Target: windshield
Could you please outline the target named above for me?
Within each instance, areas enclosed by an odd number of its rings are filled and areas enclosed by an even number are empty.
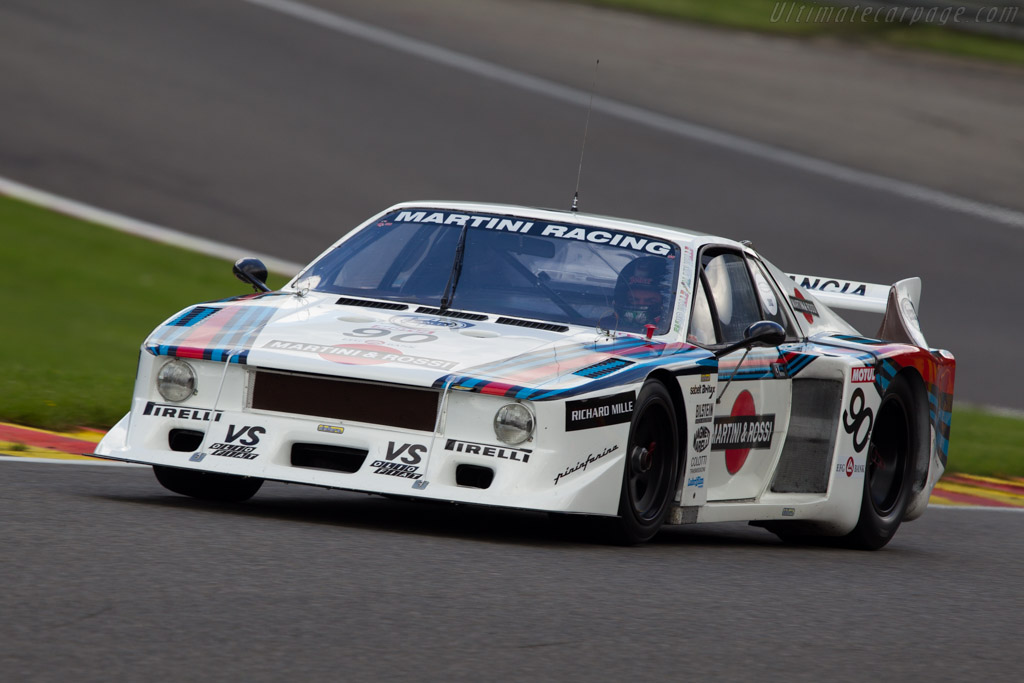
[[[302,276],[317,291],[439,307],[453,271],[459,238],[465,232],[461,274],[448,307],[499,315],[544,320],[642,333],[646,324],[655,325],[657,335],[667,332],[673,304],[678,260],[678,246],[643,235],[588,226],[566,225],[506,216],[423,210],[404,210],[391,213],[362,230],[311,265]]]

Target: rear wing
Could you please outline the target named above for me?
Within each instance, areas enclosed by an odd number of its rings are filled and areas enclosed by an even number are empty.
[[[919,277],[908,278],[897,282],[890,286],[805,275],[789,274],[795,283],[812,293],[817,300],[831,308],[878,313],[885,314],[877,338],[913,344],[923,348],[928,348],[919,325],[918,312],[922,283]]]

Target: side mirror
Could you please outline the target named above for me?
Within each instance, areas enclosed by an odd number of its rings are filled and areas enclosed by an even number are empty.
[[[252,286],[256,292],[266,292],[271,291],[270,287],[266,285],[266,280],[268,276],[268,272],[266,267],[259,259],[253,258],[243,258],[235,262],[232,271],[238,279]]]
[[[785,329],[779,324],[774,321],[763,320],[752,324],[744,331],[745,343],[751,347],[755,346],[776,347],[785,342],[786,334]]]
[[[776,347],[785,342],[786,334],[785,329],[776,322],[765,320],[754,323],[747,327],[744,333],[744,340],[729,345],[715,352],[715,356],[720,358],[742,348],[747,350],[755,346]]]

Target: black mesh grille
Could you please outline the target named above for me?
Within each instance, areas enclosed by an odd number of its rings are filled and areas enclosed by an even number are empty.
[[[500,317],[495,321],[500,324],[511,325],[557,332],[566,332],[569,330],[568,326],[556,324],[539,322],[522,319],[511,318],[507,317]]]
[[[357,306],[375,308],[390,310],[406,310],[410,307],[405,304],[352,298],[346,297],[341,297],[335,302],[340,305]]]
[[[842,391],[842,382],[829,380],[799,379],[792,383],[792,416],[778,467],[771,486],[772,492],[785,493],[826,493],[838,423],[839,403]]]
[[[356,381],[347,379],[261,370],[255,373],[251,406],[255,409],[353,421],[424,431],[433,431],[436,419],[439,391],[430,389]]]

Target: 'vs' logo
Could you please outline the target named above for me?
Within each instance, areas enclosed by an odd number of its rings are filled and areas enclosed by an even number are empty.
[[[225,439],[225,443],[233,443],[240,439],[239,444],[247,446],[254,446],[258,444],[260,439],[260,435],[266,433],[266,428],[255,426],[242,426],[236,433],[234,425],[229,425]]]
[[[419,444],[403,444],[396,449],[396,442],[389,442],[386,458],[388,461],[392,461],[401,456],[400,461],[406,464],[416,464],[421,461],[421,457],[427,450],[426,446]]]

